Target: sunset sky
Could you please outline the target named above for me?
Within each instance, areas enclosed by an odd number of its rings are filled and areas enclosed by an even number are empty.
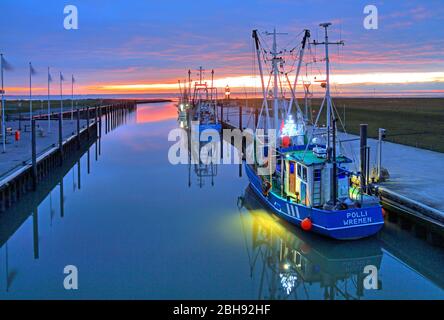
[[[251,30],[270,31],[274,27],[289,35],[280,37],[281,43],[296,47],[302,39],[296,36],[305,28],[311,29],[313,39],[321,39],[320,22],[330,21],[334,23],[331,32],[331,40],[343,39],[346,44],[342,49],[332,48],[334,81],[338,91],[344,94],[352,92],[395,92],[401,94],[444,93],[444,3],[440,0],[372,1],[349,0],[337,1],[328,0],[296,1],[285,0],[271,1],[208,0],[204,1],[127,1],[76,0],[70,1],[2,0],[0,26],[0,50],[15,70],[5,73],[5,84],[8,95],[26,95],[28,90],[28,64],[30,60],[38,73],[33,78],[34,94],[46,93],[46,68],[50,66],[54,80],[60,70],[68,81],[73,72],[76,79],[76,93],[86,94],[145,93],[177,91],[177,79],[185,79],[187,70],[202,66],[208,70],[215,69],[216,86],[223,87],[227,84],[240,91],[258,82],[252,80],[253,59]],[[66,4],[76,5],[79,12],[79,30],[65,30],[63,26],[63,9]],[[363,27],[364,7],[368,4],[376,5],[379,11],[379,30],[367,30]],[[323,59],[322,50],[317,47],[317,58]],[[70,83],[66,81],[65,90],[70,91]]]

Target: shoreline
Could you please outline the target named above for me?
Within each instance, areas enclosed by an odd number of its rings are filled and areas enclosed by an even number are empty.
[[[339,131],[345,131],[351,134],[359,135],[359,127],[361,123],[368,123],[368,134],[369,138],[377,138],[379,128],[383,128],[387,130],[386,141],[432,151],[444,153],[444,128],[441,123],[444,123],[444,98],[333,98],[333,102],[336,108],[338,114],[344,124],[345,130],[341,126],[337,126]],[[263,99],[253,98],[247,99],[230,99],[231,105],[234,107],[247,105],[252,108],[260,108]],[[311,110],[313,115],[316,115],[319,110],[322,100],[314,97],[311,101]],[[298,98],[298,103],[303,113],[305,108],[303,99]],[[320,118],[319,125],[325,124],[325,116]]]

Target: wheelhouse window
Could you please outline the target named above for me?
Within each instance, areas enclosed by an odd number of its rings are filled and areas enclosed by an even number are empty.
[[[321,181],[321,174],[322,174],[320,169],[315,169],[314,172],[314,181]]]
[[[300,164],[297,164],[297,174],[299,178],[305,182],[307,182],[307,167],[304,166]]]

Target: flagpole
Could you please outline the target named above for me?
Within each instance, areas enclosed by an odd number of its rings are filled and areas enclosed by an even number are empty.
[[[63,101],[62,86],[63,76],[61,72],[60,73],[60,113],[62,116],[63,112]]]
[[[52,132],[51,131],[51,124],[50,117],[51,113],[50,104],[50,67],[48,67],[48,99],[48,133]]]
[[[1,100],[1,130],[2,136],[3,154],[5,151],[6,140],[5,133],[5,110],[4,91],[4,79],[3,68],[4,70],[3,61],[3,54],[0,54],[0,58],[1,62],[0,61],[1,77]]]
[[[30,61],[29,64],[29,68],[30,66],[29,73],[29,96],[30,104],[29,102],[30,110],[29,108],[30,120],[30,128],[31,130],[32,122],[32,66]]]
[[[72,74],[72,86],[71,90],[72,88],[72,92],[71,107],[71,122],[73,119],[73,94],[74,78]]]

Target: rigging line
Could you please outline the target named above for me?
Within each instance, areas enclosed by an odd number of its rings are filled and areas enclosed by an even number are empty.
[[[314,124],[312,127],[311,134],[310,132],[310,137],[308,140],[308,142],[303,154],[302,159],[303,160],[304,160],[306,152],[307,152],[310,145],[310,143],[313,137],[315,129],[319,120],[321,114],[326,101],[326,97],[325,95],[323,100]],[[328,105],[328,102],[327,103]]]
[[[252,74],[254,78],[253,79],[254,86],[253,87],[254,94],[256,97],[257,92],[257,88],[256,87],[257,83],[256,76],[257,75],[256,70],[256,56],[255,58],[256,53],[255,46],[253,41],[251,41],[251,51],[252,57],[251,55],[252,61]]]
[[[293,41],[297,41],[299,38],[304,32],[304,30],[303,30],[296,35],[291,38],[290,39],[283,47],[284,48],[290,45]]]
[[[292,105],[289,106],[289,112],[287,113],[291,114],[291,109],[292,111],[293,102],[296,106],[297,110],[297,114],[301,113],[302,112],[298,103],[298,101],[296,97],[296,95],[291,84],[287,74],[286,75],[287,80],[293,99],[293,101]]]
[[[349,135],[349,134],[346,130],[338,111],[332,99],[331,103],[332,103],[334,113],[336,113],[336,116],[339,121],[345,135],[346,139],[348,139]],[[354,165],[356,172],[358,168],[357,165],[357,156],[354,151],[351,145],[349,144],[349,153],[353,159],[353,165]],[[339,141],[339,142],[342,148],[342,145],[344,149],[346,152],[348,151],[345,144],[341,141]]]
[[[271,50],[267,43],[267,42],[261,34],[261,33],[257,32],[259,33],[257,33],[260,41],[259,42],[264,49],[266,49],[267,52],[271,52]]]
[[[241,227],[243,235],[245,246],[247,253],[248,258],[250,267],[250,271],[251,270],[255,267],[254,266],[251,256],[248,244],[247,237],[245,230],[245,226],[241,209],[243,207],[240,207],[239,210],[239,214],[241,222]]]
[[[322,73],[320,68],[317,63],[324,60],[326,58],[319,60],[318,60],[316,56],[313,57],[313,61],[312,63],[316,68],[318,72],[319,77],[320,76],[324,74]]]
[[[296,55],[293,60],[292,64],[290,66],[290,70],[285,73],[291,73],[296,69],[295,67],[296,63],[299,59],[299,55]]]
[[[265,107],[265,102],[263,98],[262,100],[262,104],[258,119],[258,123],[260,123],[262,119],[262,114]],[[272,77],[270,75],[266,89],[267,94],[268,92],[271,80]],[[266,121],[265,117],[264,119],[264,123]],[[269,129],[268,127],[267,129]],[[265,129],[265,126],[264,127]]]
[[[283,87],[281,77],[282,76],[280,71],[279,73],[278,71],[278,76],[279,88],[281,97],[283,98]]]

